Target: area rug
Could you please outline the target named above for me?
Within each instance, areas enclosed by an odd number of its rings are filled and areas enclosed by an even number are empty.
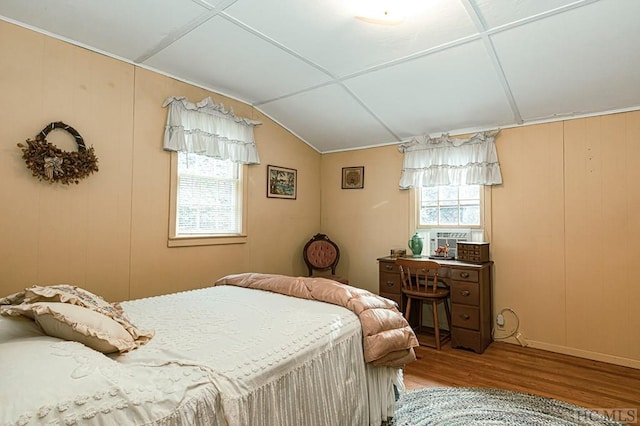
[[[397,401],[395,415],[389,426],[445,425],[449,426],[494,425],[533,426],[548,425],[624,425],[596,412],[561,401],[533,395],[498,389],[486,388],[428,387],[403,393]]]

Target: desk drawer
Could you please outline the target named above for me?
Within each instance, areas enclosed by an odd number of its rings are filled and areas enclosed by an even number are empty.
[[[458,327],[473,330],[479,330],[480,320],[479,308],[475,307],[455,304],[452,304],[452,327]]]
[[[451,331],[452,334],[451,339],[451,343],[452,347],[457,348],[465,348],[474,350],[477,353],[481,353],[484,351],[485,345],[483,345],[481,333],[478,331],[469,330],[461,328],[457,328],[453,327]]]
[[[453,268],[455,269],[451,269],[451,279],[460,281],[479,282],[479,275],[477,270],[465,269],[457,269]]]
[[[451,270],[450,268],[445,266],[441,266],[438,272],[439,278],[444,278],[446,279],[451,277]]]
[[[389,273],[380,271],[379,278],[379,293],[386,293],[401,294],[401,280],[399,274]]]
[[[479,287],[478,283],[453,281],[451,283],[450,292],[451,302],[454,303],[461,303],[459,304],[478,306],[479,304]]]
[[[380,262],[379,265],[379,269],[380,273],[386,272],[399,274],[400,273],[399,268],[395,263],[391,262]]]

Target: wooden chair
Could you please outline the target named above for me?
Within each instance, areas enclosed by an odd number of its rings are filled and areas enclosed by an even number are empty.
[[[433,347],[440,351],[442,344],[450,339],[450,330],[441,329],[438,313],[438,305],[443,303],[446,315],[447,325],[451,329],[451,315],[448,300],[450,293],[448,287],[438,287],[438,271],[441,265],[432,261],[416,260],[408,258],[398,258],[395,263],[399,266],[402,284],[402,292],[407,298],[406,305],[405,318],[410,321],[411,309],[413,300],[419,301],[418,324],[416,334],[421,345]],[[433,320],[433,332],[424,332],[430,328],[423,327],[423,306],[426,301],[431,305]],[[420,340],[420,334],[433,334],[436,344],[425,343],[424,339]]]
[[[348,279],[336,275],[335,271],[340,258],[340,251],[338,246],[325,234],[318,233],[311,238],[305,245],[303,251],[303,257],[308,269],[309,277],[314,276],[314,271],[320,271],[317,275],[343,283],[348,285]],[[330,274],[326,273],[330,270]]]

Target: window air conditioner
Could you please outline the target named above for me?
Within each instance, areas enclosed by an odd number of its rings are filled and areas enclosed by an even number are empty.
[[[431,229],[427,231],[427,242],[425,245],[428,250],[427,255],[433,255],[438,247],[444,247],[448,242],[449,246],[449,255],[457,259],[457,242],[463,242],[472,241],[472,231],[469,229]]]

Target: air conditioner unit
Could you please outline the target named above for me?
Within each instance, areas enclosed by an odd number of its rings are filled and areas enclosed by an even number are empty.
[[[444,247],[448,242],[449,246],[449,255],[457,259],[457,242],[465,242],[472,241],[472,233],[471,229],[432,229],[427,231],[427,242],[425,245],[428,249],[427,255],[433,255],[438,247]]]

